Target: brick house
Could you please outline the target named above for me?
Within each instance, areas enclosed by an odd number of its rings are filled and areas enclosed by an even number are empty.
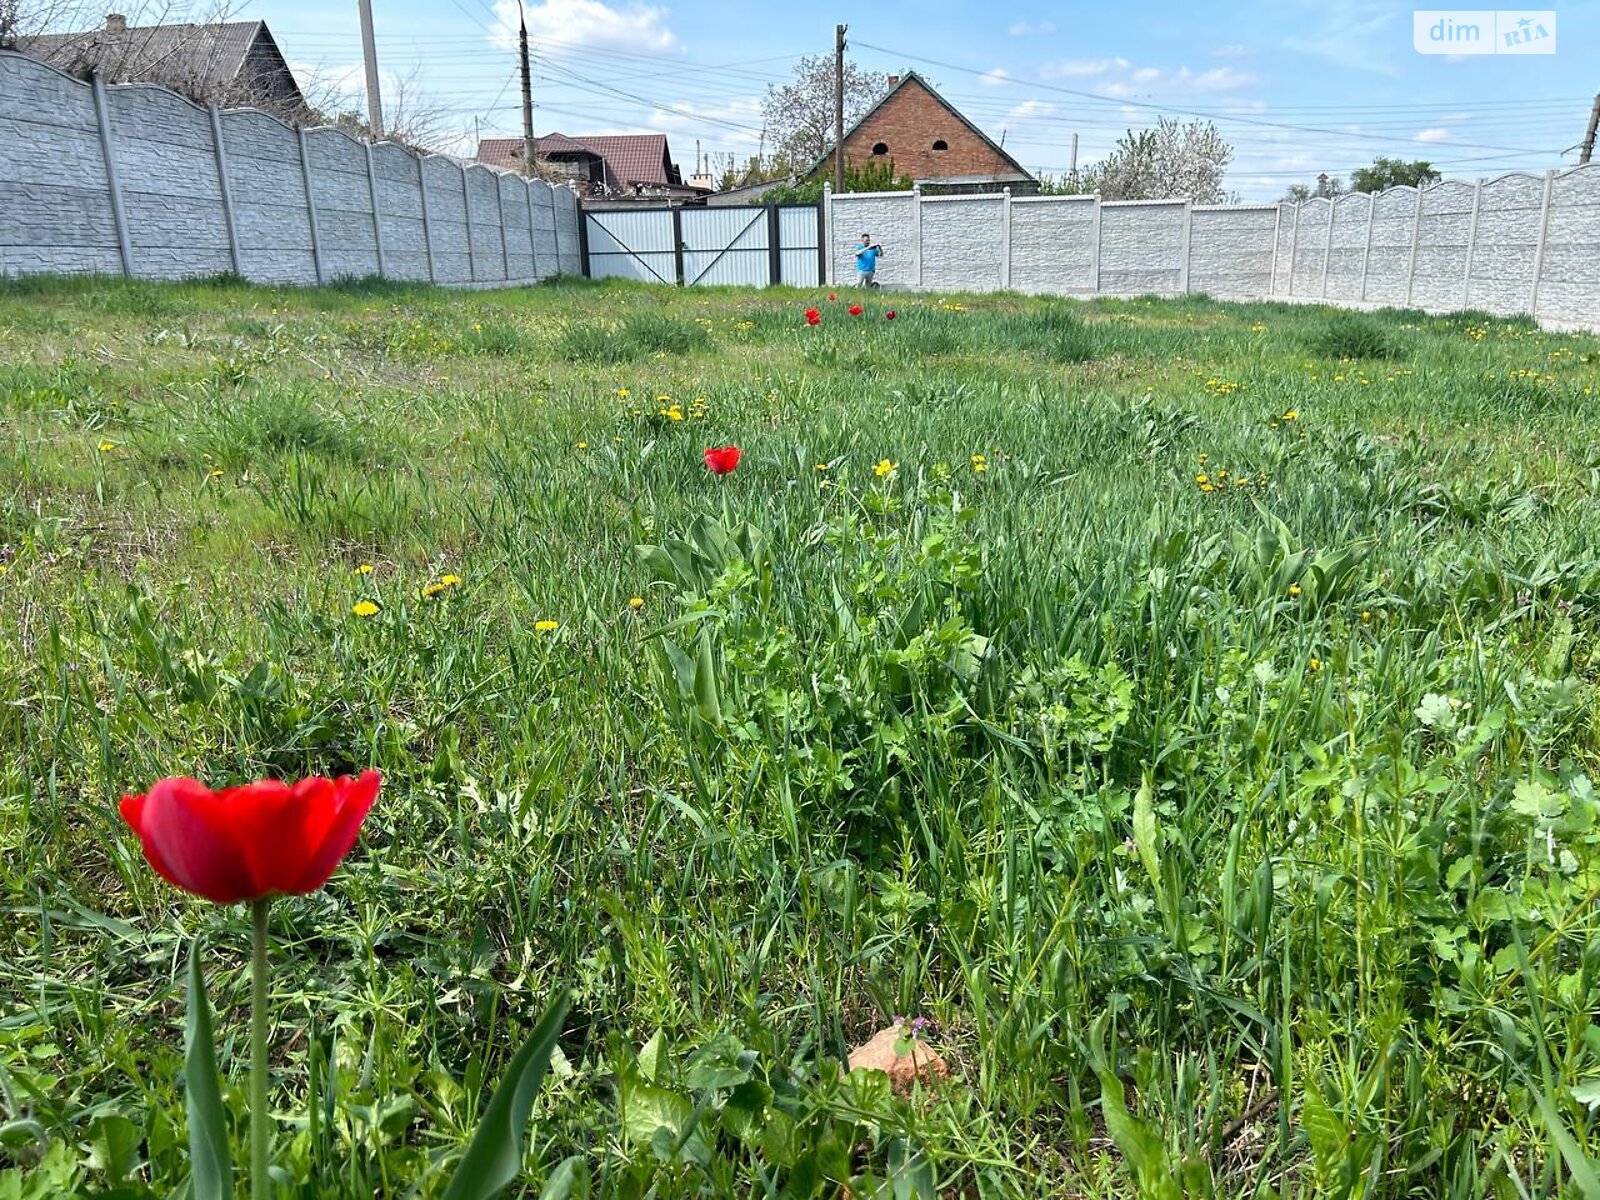
[[[684,182],[663,134],[573,135],[554,133],[535,138],[535,153],[544,177],[568,180],[583,196],[620,200],[681,200],[702,197],[705,191]],[[522,171],[524,144],[521,138],[492,138],[480,140],[475,157],[476,162],[509,170]]]
[[[901,76],[891,76],[889,92],[844,134],[844,152],[847,164],[858,168],[874,162],[890,160],[897,175],[908,175],[927,191],[948,193],[997,191],[1009,186],[1014,194],[1037,191],[1038,180],[940,95],[913,70]],[[833,167],[832,147],[813,166],[810,175],[827,175]]]

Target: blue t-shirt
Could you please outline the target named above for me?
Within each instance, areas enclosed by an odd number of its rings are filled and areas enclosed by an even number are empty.
[[[857,268],[859,272],[873,272],[880,252],[877,246],[868,246],[857,251]]]

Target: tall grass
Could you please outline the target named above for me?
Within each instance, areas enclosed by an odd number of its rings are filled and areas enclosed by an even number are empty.
[[[167,1196],[186,1189],[180,963],[195,933],[214,950],[219,1027],[243,1005],[244,914],[189,904],[149,873],[114,811],[119,794],[176,771],[219,781],[378,766],[388,783],[361,843],[325,893],[276,905],[275,1098],[285,1195],[430,1195],[548,992],[570,984],[576,997],[525,1165],[528,1195],[707,1196],[1583,1196],[1596,1169],[1600,988],[1595,720],[1600,581],[1600,342],[1483,318],[1330,314],[1276,305],[870,295],[859,318],[815,295],[579,285],[468,295],[360,283],[326,291],[27,280],[0,293],[0,865],[9,915],[0,957],[0,1196]],[[894,1015],[933,1017],[954,1082],[907,1100],[836,1065]],[[730,442],[746,450],[737,473],[716,481],[699,454]]]

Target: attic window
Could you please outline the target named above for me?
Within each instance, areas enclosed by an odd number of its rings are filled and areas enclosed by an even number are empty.
[[[948,151],[948,144],[943,138],[935,140],[932,144],[932,150],[936,152]]]
[[[888,151],[887,143],[882,142],[876,142],[871,149],[874,156],[880,156],[887,155]]]

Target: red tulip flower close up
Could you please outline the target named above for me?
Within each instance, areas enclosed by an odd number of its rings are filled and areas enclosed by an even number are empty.
[[[120,814],[139,837],[147,860],[157,873],[178,888],[220,904],[261,900],[279,894],[305,894],[321,888],[353,846],[362,824],[376,798],[381,782],[378,771],[368,770],[356,778],[311,777],[292,785],[271,779],[215,792],[190,778],[164,778],[144,794],[123,796]]]
[[[849,307],[848,311],[851,316],[859,317],[863,312],[863,308],[858,304],[854,304]]]
[[[888,310],[885,314],[885,320],[892,320],[896,319],[896,310]]]
[[[742,456],[742,450],[736,446],[726,446],[718,448],[707,448],[704,452],[705,465],[714,475],[724,476],[733,472],[737,467]]]
[[[830,293],[827,299],[831,302],[837,300],[837,294]]]
[[[818,308],[813,307],[806,310],[805,317],[807,324],[811,326],[816,326],[820,324],[821,320],[821,313]]]

